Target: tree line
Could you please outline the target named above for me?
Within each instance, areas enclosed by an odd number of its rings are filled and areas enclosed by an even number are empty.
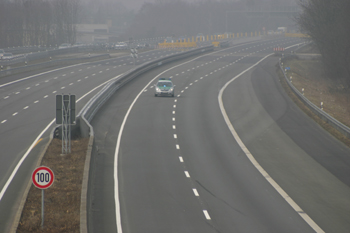
[[[339,88],[350,88],[350,13],[350,0],[307,0],[300,2],[300,6],[302,7],[303,11],[296,20],[300,27],[301,31],[309,35],[315,45],[322,55],[322,60],[326,74],[334,81]]]
[[[64,43],[75,43],[76,35],[75,23],[77,22],[78,8],[79,3],[78,0],[53,0],[49,1],[41,0],[30,0],[22,1],[18,0],[12,1],[8,1],[0,0],[0,47],[27,46],[37,45],[44,46],[55,46]]]
[[[185,36],[194,36],[198,33],[202,33],[205,35],[222,34],[226,32],[231,32],[235,33],[242,32],[250,32],[266,30],[276,30],[279,26],[295,27],[295,22],[281,13],[285,9],[295,9],[297,6],[293,0],[243,0],[239,1],[217,0],[211,0],[195,1],[191,2],[183,0],[156,0],[154,3],[144,3],[135,16],[133,22],[125,34],[126,37],[141,38],[172,36],[178,37]],[[272,11],[280,13],[273,14]]]

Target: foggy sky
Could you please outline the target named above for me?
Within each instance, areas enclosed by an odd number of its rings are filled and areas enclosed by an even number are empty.
[[[119,1],[124,4],[123,5],[130,9],[134,9],[137,10],[146,2],[153,3],[157,1],[163,1],[161,0],[119,0]],[[182,0],[188,2],[193,2],[197,0],[195,0]]]
[[[155,2],[170,1],[172,0],[99,0],[102,1],[113,1],[120,2],[126,7],[130,9],[139,10],[144,3],[147,2],[153,3]],[[218,1],[226,1],[230,2],[245,1],[249,1],[267,2],[275,2],[276,4],[281,3],[293,3],[298,0],[215,0]],[[199,2],[204,0],[183,0],[181,1],[192,2]]]

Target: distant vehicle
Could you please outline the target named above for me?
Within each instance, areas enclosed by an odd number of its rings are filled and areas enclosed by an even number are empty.
[[[139,49],[147,47],[146,46],[146,44],[142,43],[138,44],[137,43],[136,48],[138,48]]]
[[[127,43],[123,42],[120,42],[115,45],[115,49],[120,50],[128,49],[128,47]]]
[[[277,30],[278,34],[286,33],[287,31],[287,27],[278,27]]]
[[[13,54],[11,53],[4,53],[2,57],[3,60],[8,60],[13,59]]]
[[[5,52],[3,49],[0,49],[0,58],[1,60]]]
[[[85,45],[82,43],[76,42],[78,43],[73,44],[72,48],[73,47],[82,47]]]
[[[72,45],[68,43],[64,43],[60,45],[59,48],[60,49],[70,48],[71,46]]]
[[[174,43],[174,39],[171,37],[166,37],[165,41],[167,42],[165,43]]]
[[[160,78],[155,87],[155,96],[162,96],[162,95],[166,96],[170,96],[174,97],[174,94],[175,88],[171,80],[170,79]]]

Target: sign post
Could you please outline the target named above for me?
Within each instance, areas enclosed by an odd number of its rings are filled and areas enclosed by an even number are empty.
[[[137,57],[138,59],[138,52],[136,48],[131,48],[131,54],[130,54],[133,59],[134,65],[135,66],[136,62],[135,64]]]
[[[41,215],[42,219],[41,226],[43,229],[44,225],[44,190],[48,188],[53,184],[54,180],[54,175],[53,171],[50,168],[43,166],[36,168],[32,174],[32,181],[34,185],[38,188],[42,190],[42,202]]]
[[[75,110],[76,100],[75,95],[69,95],[71,94],[67,95],[56,95],[56,124],[62,124],[62,154],[67,154],[71,152],[71,125],[75,123]]]

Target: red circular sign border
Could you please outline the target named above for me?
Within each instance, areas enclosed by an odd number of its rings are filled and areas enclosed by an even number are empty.
[[[49,168],[45,166],[41,166],[41,167],[36,168],[33,173],[32,176],[32,181],[34,185],[35,186],[40,189],[46,189],[48,188],[53,184],[54,180],[54,175],[53,171]],[[35,179],[35,177],[36,173],[40,170],[45,170],[50,173],[50,174],[52,178],[48,184],[43,186],[38,184]]]

